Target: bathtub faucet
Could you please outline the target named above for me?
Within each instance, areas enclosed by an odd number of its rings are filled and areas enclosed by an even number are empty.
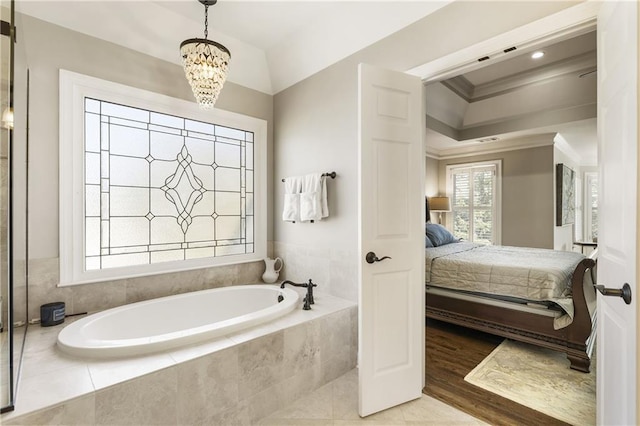
[[[313,288],[318,285],[313,283],[311,279],[309,279],[308,283],[295,283],[289,280],[283,281],[280,287],[284,288],[285,284],[289,284],[293,286],[307,288],[307,294],[304,299],[303,310],[309,310],[311,309],[310,305],[315,303],[313,295]]]

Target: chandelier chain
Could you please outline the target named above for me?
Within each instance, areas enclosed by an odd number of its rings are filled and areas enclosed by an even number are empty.
[[[204,34],[204,38],[207,39],[208,37],[208,9],[209,5],[207,4],[205,4],[205,19],[204,23],[205,27]]]

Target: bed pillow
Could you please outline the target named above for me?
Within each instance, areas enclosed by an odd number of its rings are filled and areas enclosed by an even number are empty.
[[[441,225],[432,223],[428,223],[426,229],[427,236],[431,241],[435,247],[441,246],[447,244],[459,242],[459,240],[444,227]]]
[[[435,247],[433,244],[433,243],[427,234],[427,228],[430,223],[428,220],[425,224],[425,248],[431,248]]]
[[[425,248],[433,248],[434,246],[432,242],[428,236],[426,234],[425,237]]]

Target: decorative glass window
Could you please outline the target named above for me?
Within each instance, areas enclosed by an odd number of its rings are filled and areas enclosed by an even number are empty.
[[[265,177],[260,147],[265,145],[266,124],[261,120],[221,111],[203,113],[195,104],[61,70],[61,285],[188,269],[263,259],[266,253],[266,236],[264,208],[264,184],[256,184]]]
[[[202,257],[212,257],[253,252],[253,133],[231,128],[92,99],[85,97],[85,266],[87,270],[152,263]]]
[[[451,198],[453,223],[452,230],[455,236],[467,241],[489,244],[500,244],[500,209],[499,202],[501,198],[500,171],[500,160],[483,163],[464,164],[453,166],[447,166],[447,183],[448,193]]]

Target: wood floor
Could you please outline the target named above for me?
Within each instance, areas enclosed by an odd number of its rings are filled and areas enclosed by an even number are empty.
[[[426,386],[423,392],[492,425],[566,425],[565,423],[544,414],[482,389],[464,381],[464,377],[502,342],[503,338],[430,319],[426,320]]]

